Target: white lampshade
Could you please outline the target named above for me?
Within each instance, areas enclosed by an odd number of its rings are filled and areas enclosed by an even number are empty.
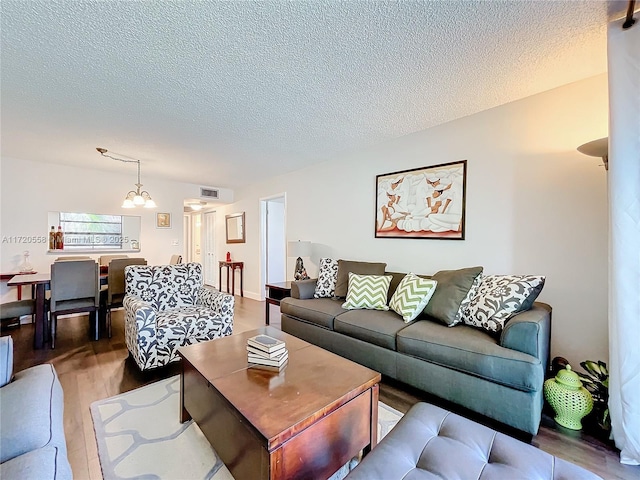
[[[150,198],[145,202],[144,208],[156,208],[157,206],[155,202]]]
[[[133,201],[134,205],[139,206],[141,206],[145,204],[145,202],[144,198],[140,195],[135,195],[133,199]]]
[[[122,208],[135,208],[135,205],[131,199],[127,198],[123,201]]]
[[[306,257],[311,255],[311,247],[312,243],[309,241],[290,241],[287,246],[288,256],[291,257]]]

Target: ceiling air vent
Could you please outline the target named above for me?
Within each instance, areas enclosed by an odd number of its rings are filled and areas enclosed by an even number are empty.
[[[219,199],[219,190],[210,188],[201,187],[200,190],[200,197],[205,198],[215,199]]]

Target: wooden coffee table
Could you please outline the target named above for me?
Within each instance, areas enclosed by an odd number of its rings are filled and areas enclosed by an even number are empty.
[[[378,384],[381,378],[379,373],[331,353],[272,327],[267,326],[259,329],[181,348],[177,351],[182,358],[181,393],[181,422],[193,418],[222,460],[236,479],[316,479],[327,478],[360,452],[368,453],[377,443]],[[284,340],[289,351],[288,365],[280,372],[249,368],[247,362],[246,339],[262,333]]]

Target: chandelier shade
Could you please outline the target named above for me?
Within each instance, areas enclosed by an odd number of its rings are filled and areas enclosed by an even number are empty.
[[[107,155],[108,150],[97,146],[96,150],[103,156],[125,163],[137,163],[137,177],[136,190],[129,191],[126,196],[121,207],[129,209],[141,206],[145,208],[156,208],[157,206],[150,194],[146,191],[141,190],[142,186],[140,179],[140,160],[134,159],[131,160],[118,158],[111,155]]]

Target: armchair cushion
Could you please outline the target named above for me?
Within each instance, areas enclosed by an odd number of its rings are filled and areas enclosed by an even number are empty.
[[[158,310],[162,310],[178,308],[185,306],[196,305],[198,290],[203,284],[202,269],[201,265],[197,263],[182,264],[161,266],[154,267],[133,265],[125,268],[125,274],[126,294],[138,296]]]
[[[60,448],[52,446],[47,446],[29,452],[19,456],[0,464],[0,478],[13,479],[35,480],[44,479],[54,479],[58,480],[67,479],[71,480],[73,478],[70,466],[64,451]]]
[[[156,315],[156,335],[157,343],[156,348],[159,361],[171,362],[177,358],[177,347],[194,344],[232,334],[232,325],[226,322],[220,317],[212,317],[210,308],[201,306],[194,306],[160,312]]]
[[[63,392],[52,364],[43,364],[26,369],[16,374],[15,380],[0,389],[0,404],[2,412],[0,419],[0,463],[34,450],[39,449],[48,445],[59,448],[66,453],[62,414],[63,408]],[[59,416],[51,412],[60,412]]]

